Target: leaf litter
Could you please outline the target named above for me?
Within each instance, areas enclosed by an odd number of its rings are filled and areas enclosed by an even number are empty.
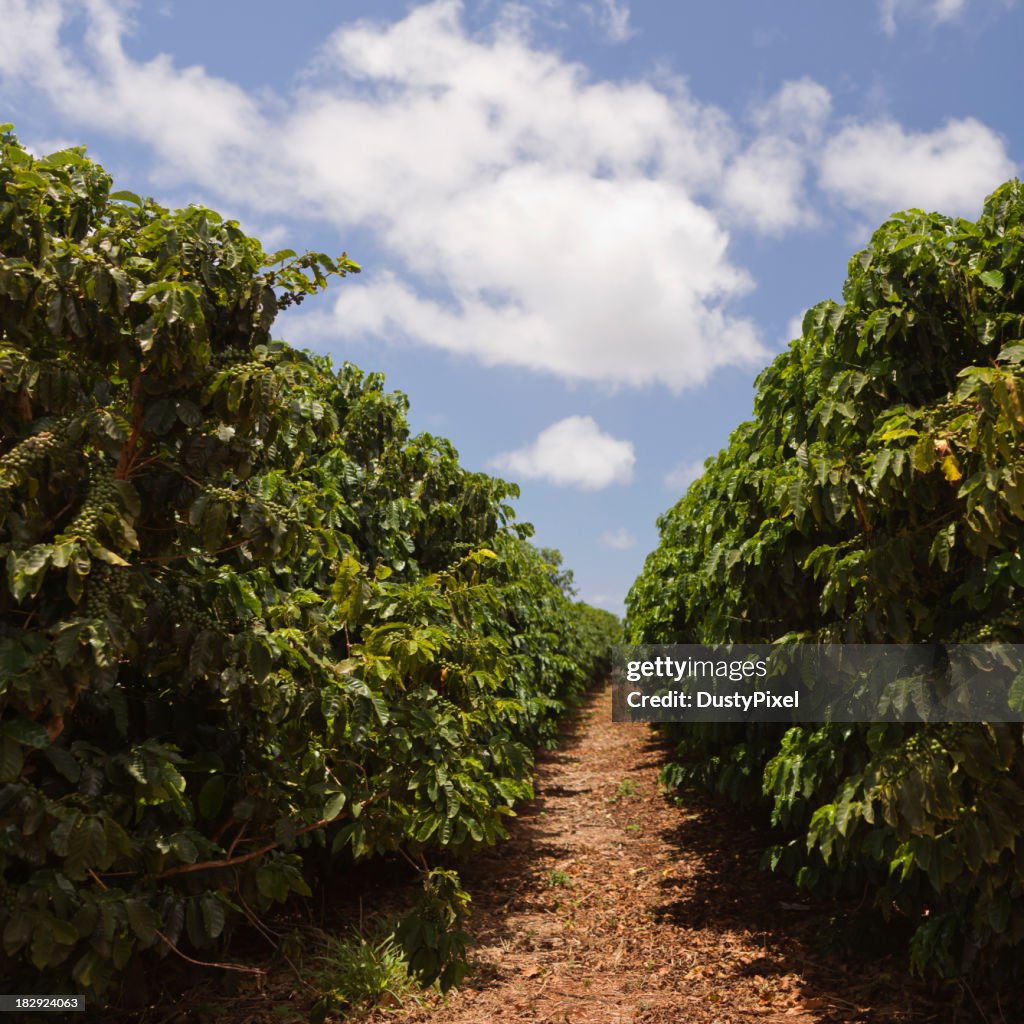
[[[790,882],[760,869],[760,852],[776,838],[740,810],[699,793],[667,794],[657,780],[668,751],[647,725],[612,723],[610,688],[595,692],[565,732],[560,749],[538,755],[534,800],[520,809],[508,840],[477,855],[460,869],[473,898],[471,971],[460,989],[420,1006],[363,1015],[358,1024],[491,1024],[496,1021],[548,1024],[948,1024],[1002,1023],[1007,1004],[987,1003],[962,985],[932,986],[911,979],[902,943],[889,943],[885,926],[874,920],[852,949],[836,922],[848,917],[858,921],[856,904],[809,904]]]

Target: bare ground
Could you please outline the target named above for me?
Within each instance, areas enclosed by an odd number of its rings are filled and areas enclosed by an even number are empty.
[[[610,690],[594,694],[567,734],[562,749],[538,758],[535,800],[521,810],[508,841],[474,859],[462,874],[473,896],[474,972],[447,999],[396,1014],[404,1024],[487,1024],[501,1020],[526,1024],[733,1024],[737,1022],[793,1024],[1000,1021],[998,1006],[983,1016],[964,988],[934,993],[908,981],[905,962],[899,954],[877,955],[888,944],[882,931],[865,936],[873,958],[842,948],[843,934],[831,923],[841,907],[808,907],[786,883],[759,870],[760,853],[768,839],[736,811],[690,794],[682,802],[669,799],[657,782],[666,753],[646,725],[612,724]],[[361,1017],[363,1024],[395,1020],[395,1011]]]
[[[475,856],[459,870],[473,898],[471,971],[457,991],[344,1018],[352,1024],[909,1024],[1019,1024],[1024,1021],[1024,999],[983,997],[960,985],[933,990],[909,980],[905,954],[907,936],[848,905],[809,904],[786,882],[759,869],[760,853],[773,839],[741,811],[693,793],[673,798],[659,787],[658,774],[668,753],[646,725],[612,724],[610,690],[596,691],[567,728],[559,750],[538,756],[534,800],[520,808],[508,840]],[[213,975],[155,1013],[117,1017],[118,1022],[253,1024],[306,1021],[311,1001],[303,964],[266,956],[266,942],[247,960],[267,970],[257,985],[238,975]],[[346,874],[321,891],[319,915],[306,908],[309,934],[351,934],[365,907],[389,916],[415,901],[418,888],[402,865],[382,863],[354,877]],[[223,985],[237,982],[227,999]]]

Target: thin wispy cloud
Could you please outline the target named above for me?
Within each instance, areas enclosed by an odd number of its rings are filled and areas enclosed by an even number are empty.
[[[803,321],[808,310],[804,310],[789,319],[784,329],[783,336],[780,340],[781,346],[787,346],[794,340],[801,338],[803,334]]]
[[[940,25],[955,19],[965,11],[968,5],[968,0],[880,0],[879,7],[880,24],[886,34],[892,36],[897,32],[897,22],[904,17],[922,19],[933,25]]]
[[[637,542],[637,538],[624,526],[614,530],[604,531],[599,538],[601,545],[612,550],[624,551],[629,550],[636,546]]]
[[[597,5],[584,5],[584,9],[589,12],[603,32],[608,41],[615,43],[622,43],[631,38],[635,33],[630,24],[630,6],[626,0],[598,0]]]
[[[666,488],[678,493],[682,493],[696,480],[704,474],[704,460],[685,460],[678,463],[669,470],[662,479]]]

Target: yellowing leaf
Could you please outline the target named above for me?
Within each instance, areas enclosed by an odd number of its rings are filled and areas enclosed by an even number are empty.
[[[885,442],[920,436],[918,431],[912,428],[906,427],[898,427],[887,430],[880,435],[878,440]]]

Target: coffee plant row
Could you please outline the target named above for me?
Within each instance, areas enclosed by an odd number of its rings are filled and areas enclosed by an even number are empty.
[[[866,643],[1024,641],[1024,187],[1012,181],[991,195],[977,223],[912,210],[889,219],[850,263],[841,304],[825,301],[806,313],[801,336],[758,379],[753,421],[742,424],[681,501],[660,519],[660,541],[628,598],[628,627],[636,642],[772,642],[825,640]],[[911,949],[914,966],[947,975],[1011,968],[1024,932],[1024,751],[1020,725],[969,725],[677,726],[678,761],[666,770],[667,781],[708,783],[735,801],[759,803],[787,838],[766,854],[771,866],[791,873],[807,889],[871,893],[879,909],[916,925]]]
[[[117,978],[177,952],[197,960],[222,960],[238,923],[310,893],[310,860],[333,858],[334,873],[367,856],[397,851],[424,868],[425,904],[398,929],[416,975],[448,985],[460,976],[462,892],[453,872],[429,865],[438,854],[464,854],[499,838],[516,802],[530,795],[531,748],[552,741],[558,718],[578,700],[616,638],[616,618],[577,602],[556,554],[529,545],[530,527],[513,523],[514,485],[463,469],[446,440],[408,433],[405,397],[384,392],[382,377],[290,348],[270,336],[276,313],[359,268],[345,256],[266,252],[234,223],[198,206],[174,212],[127,192],[112,192],[109,176],[77,149],[34,160],[5,127],[0,130],[0,707],[0,975],[9,991],[77,991],[99,1000]]]

